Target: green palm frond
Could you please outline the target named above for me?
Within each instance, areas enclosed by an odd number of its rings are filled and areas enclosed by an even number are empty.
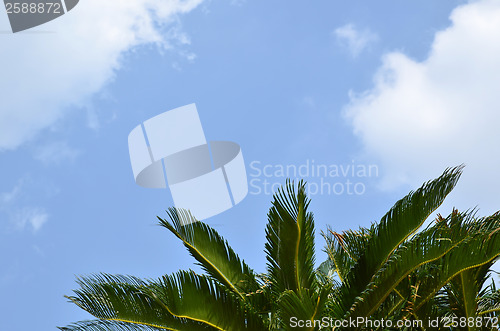
[[[170,330],[174,331],[177,329],[169,328],[160,328],[144,325],[134,324],[117,321],[101,320],[92,320],[88,321],[83,321],[72,324],[65,327],[58,327],[62,331],[161,331]],[[215,330],[212,328],[207,328],[204,330]]]
[[[410,192],[406,197],[398,201],[374,228],[371,236],[364,253],[359,260],[362,260],[359,265],[366,263],[366,271],[372,273],[380,268],[394,250],[412,234],[420,228],[425,221],[442,203],[448,194],[452,191],[461,175],[463,166],[453,168],[449,168],[438,178],[428,182],[414,192]]]
[[[429,270],[430,275],[422,285],[422,290],[419,298],[416,303],[416,310],[418,310],[424,303],[432,298],[436,292],[447,284],[460,273],[470,269],[479,267],[486,264],[494,262],[500,254],[500,232],[494,232],[490,233],[476,233],[471,236],[455,247],[437,261],[432,262],[435,267]]]
[[[160,221],[160,225],[168,229],[177,237],[182,240],[184,245],[202,268],[212,277],[231,290],[239,296],[242,300],[246,300],[248,293],[257,291],[260,286],[252,269],[242,260],[238,256],[224,239],[212,228],[202,222],[196,221],[189,211],[180,209],[170,208],[167,212],[171,222],[158,217]]]
[[[405,312],[405,308],[409,303],[412,297],[403,297],[397,290],[393,290],[395,291],[391,292],[370,317],[370,318],[378,320],[385,319],[390,319],[394,321],[403,319],[403,316],[406,316]]]
[[[118,326],[128,325],[132,328],[136,325],[160,329],[187,330],[206,330],[205,326],[199,322],[177,317],[171,314],[163,304],[150,295],[151,282],[128,276],[102,274],[89,277],[85,277],[77,279],[80,289],[74,291],[74,296],[68,297],[72,302],[95,317],[113,324],[112,322]],[[99,327],[98,323],[88,325],[92,327]]]
[[[279,301],[281,326],[282,330],[296,330],[296,328],[291,325],[292,318],[303,321],[311,321],[311,327],[305,327],[300,330],[318,330],[320,325],[314,322],[321,320],[330,291],[327,285],[318,292],[312,292],[306,289],[304,291],[301,296],[293,291],[289,290],[283,293]]]
[[[314,291],[317,287],[317,283],[314,270],[315,257],[314,252],[314,225],[313,216],[307,209],[310,201],[305,195],[305,184],[302,180],[298,185],[296,192],[293,182],[287,182],[286,189],[280,189],[274,196],[273,204],[268,215],[268,224],[266,230],[267,243],[265,245],[268,263],[268,271],[271,281],[271,287],[274,293],[278,295],[284,291],[291,290],[298,294],[304,289],[309,289]]]
[[[453,287],[457,295],[455,297],[460,299],[458,301],[459,305],[454,306],[456,313],[457,311],[456,315],[467,318],[475,318],[477,315],[477,299],[478,293],[480,289],[480,285],[476,281],[476,273],[478,268],[471,268],[461,272],[450,281],[450,286]],[[474,330],[477,328],[473,327],[468,330]]]
[[[391,257],[377,273],[367,287],[356,300],[351,309],[349,316],[352,318],[359,316],[367,317],[373,314],[385,300],[396,288],[399,283],[409,274],[419,266],[441,257],[451,248],[454,243],[450,241],[439,241],[444,238],[441,229],[432,230],[424,232],[415,237],[412,241],[398,248]]]
[[[158,281],[144,281],[131,277],[102,274],[89,278],[79,279],[80,289],[75,291],[75,296],[68,298],[74,303],[94,316],[111,324],[122,327],[128,325],[133,328],[134,324],[156,329],[179,330],[262,330],[264,325],[260,317],[246,309],[239,298],[213,280],[203,275],[198,275],[191,271],[181,271],[174,275],[164,276]],[[100,327],[98,323],[88,325],[95,328]]]
[[[158,281],[151,284],[148,288],[148,294],[153,297],[170,313],[175,317],[180,318],[210,326],[218,330],[236,331],[241,330],[263,330],[265,327],[263,322],[259,315],[250,310],[246,309],[240,298],[220,284],[216,281],[203,275],[199,275],[191,271],[179,271],[177,274],[164,276]]]
[[[445,198],[453,189],[461,174],[463,166],[447,169],[439,178],[428,182],[414,192],[410,192],[406,197],[397,202],[378,224],[374,224],[370,230],[372,234],[367,242],[365,250],[352,268],[343,282],[340,298],[337,303],[340,309],[350,314],[357,298],[366,290],[372,279],[389,259],[392,253],[411,235],[422,225],[431,213],[441,205]]]
[[[461,272],[452,279],[444,288],[448,302],[448,309],[447,314],[459,317],[470,318],[475,318],[479,315],[478,302],[483,295],[484,297],[486,289],[482,289],[485,282],[489,277],[489,272],[493,263],[494,262],[489,262],[478,267],[468,269]],[[470,330],[476,330],[475,326],[468,326]]]
[[[500,290],[497,290],[494,281],[492,281],[490,286],[489,286],[482,292],[480,297],[478,301],[478,315],[485,316],[498,316],[500,313]]]
[[[322,286],[328,284],[334,286],[332,287],[337,287],[341,286],[339,281],[336,277],[336,270],[335,266],[331,260],[327,259],[326,261],[322,262],[318,268],[317,267],[316,273],[319,285],[320,286]]]
[[[348,230],[340,234],[334,231],[330,228],[328,228],[327,233],[322,232],[322,235],[326,242],[325,251],[328,256],[328,260],[332,262],[335,268],[334,269],[341,281],[346,278],[347,275],[360,257],[363,255],[369,240],[372,235],[369,229],[361,228],[357,231]]]
[[[357,298],[356,302],[353,306],[350,316],[355,317],[361,316],[366,317],[372,315],[390,294],[396,290],[398,284],[406,278],[409,274],[420,266],[436,260],[443,256],[466,239],[469,234],[469,225],[473,216],[469,214],[452,213],[447,219],[443,219],[438,221],[403,244],[399,246],[389,259],[374,277],[363,293]]]

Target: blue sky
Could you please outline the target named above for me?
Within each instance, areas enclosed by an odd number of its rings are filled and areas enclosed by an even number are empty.
[[[195,102],[208,140],[231,140],[241,145],[249,179],[284,184],[284,176],[256,177],[258,167],[300,166],[309,163],[339,166],[377,166],[376,175],[323,179],[330,183],[351,180],[363,186],[363,194],[313,194],[311,208],[316,218],[318,262],[325,258],[320,231],[329,226],[338,231],[367,225],[379,219],[397,199],[427,180],[436,177],[448,166],[467,164],[462,181],[439,212],[447,214],[453,205],[463,209],[478,206],[482,215],[498,211],[498,167],[500,64],[500,3],[494,0],[310,2],[288,1],[125,1],[104,3],[98,0],[83,0],[71,12],[49,23],[19,34],[11,34],[5,11],[0,11],[0,308],[3,330],[48,330],[90,317],[63,298],[75,288],[75,276],[101,272],[128,274],[151,278],[194,266],[179,242],[164,229],[156,226],[156,215],[165,216],[164,210],[174,204],[168,190],[143,189],[135,184],[128,155],[127,136],[136,125],[162,112]],[[250,193],[239,205],[208,220],[255,270],[265,271],[264,231],[271,195]],[[311,183],[320,183],[321,177],[307,178]]]

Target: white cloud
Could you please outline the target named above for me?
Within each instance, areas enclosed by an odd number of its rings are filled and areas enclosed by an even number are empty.
[[[378,40],[378,38],[376,34],[367,29],[361,30],[357,29],[354,24],[347,24],[340,27],[335,30],[334,34],[341,45],[347,48],[350,53],[353,57],[357,57],[359,54],[370,46],[370,44]]]
[[[26,207],[19,210],[13,214],[11,218],[11,222],[13,222],[16,229],[21,230],[26,230],[29,226],[34,233],[38,232],[43,225],[48,221],[49,216],[43,209],[37,208],[32,208]]]
[[[500,209],[497,190],[500,186],[500,155],[498,147],[500,140],[500,54],[500,2],[496,0],[483,0],[457,7],[450,16],[452,23],[450,27],[437,33],[428,56],[424,61],[418,62],[399,52],[394,52],[384,56],[382,66],[375,75],[373,88],[360,94],[352,94],[350,103],[345,109],[345,115],[352,125],[354,132],[362,141],[367,154],[378,159],[386,170],[383,185],[387,188],[393,188],[403,183],[418,185],[424,180],[435,177],[446,167],[463,163],[467,165],[462,180],[453,196],[454,202],[461,208],[470,208],[478,204],[482,210],[490,212]]]
[[[25,180],[21,178],[11,191],[0,193],[0,212],[6,215],[10,227],[17,231],[23,231],[27,229],[31,229],[33,233],[37,233],[48,220],[49,216],[45,209],[38,207],[27,206],[23,204],[23,188],[25,185]]]
[[[15,185],[13,189],[9,192],[4,192],[0,194],[0,206],[4,206],[9,204],[15,200],[19,195],[21,191],[22,181],[21,181],[16,185]]]
[[[119,69],[122,56],[139,45],[154,44],[167,48],[172,46],[168,43],[184,44],[189,42],[185,35],[177,29],[173,29],[171,33],[164,33],[164,28],[176,25],[177,15],[191,11],[204,0],[174,0],[168,1],[146,0],[142,1],[130,0],[113,1],[85,0],[64,16],[34,29],[15,34],[0,34],[0,60],[2,67],[0,77],[0,96],[3,104],[0,110],[0,150],[14,149],[63,116],[65,109],[72,105],[81,105],[93,94],[97,92],[114,77],[114,73]],[[5,31],[10,29],[6,14],[0,16],[0,29]],[[33,31],[45,31],[48,33],[34,33]]]
[[[248,0],[230,0],[230,4],[234,6],[240,6],[244,5],[247,1]]]
[[[58,165],[66,161],[73,162],[77,158],[80,153],[79,151],[71,147],[64,141],[56,141],[37,147],[34,153],[34,158],[40,161],[46,165]]]

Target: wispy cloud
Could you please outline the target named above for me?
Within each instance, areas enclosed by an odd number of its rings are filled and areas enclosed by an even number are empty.
[[[0,209],[2,207],[1,206],[5,206],[11,203],[17,198],[21,191],[22,181],[19,181],[14,187],[11,191],[7,192],[0,193]]]
[[[31,229],[35,233],[39,231],[44,224],[48,221],[49,216],[44,210],[40,208],[25,207],[19,210],[18,210],[11,215],[10,219],[16,229],[22,231],[22,230]]]
[[[74,162],[80,153],[79,151],[69,146],[67,142],[63,141],[56,141],[37,147],[34,153],[34,158],[40,161],[46,165],[59,165],[64,162]]]
[[[500,121],[500,61],[500,2],[495,0],[484,0],[472,2],[456,8],[451,15],[452,26],[436,33],[428,58],[418,62],[399,52],[393,52],[384,56],[382,65],[375,76],[373,88],[362,93],[351,95],[351,101],[345,110],[346,117],[352,125],[354,132],[363,142],[366,153],[380,160],[385,169],[384,186],[390,188],[406,183],[415,186],[425,180],[436,176],[447,167],[463,163],[467,165],[463,178],[455,192],[455,201],[466,208],[474,207],[477,202],[481,208],[493,211],[498,208],[498,188],[500,184],[500,155],[497,144],[500,140],[498,125]]]
[[[25,205],[22,200],[23,194],[23,189],[26,181],[22,178],[13,188],[13,189],[7,192],[0,193],[0,213],[4,214],[7,217],[2,219],[8,219],[8,224],[4,224],[12,230],[19,231],[31,230],[33,233],[37,233],[49,219],[49,215],[44,208]]]
[[[230,4],[234,6],[240,6],[244,5],[247,1],[248,0],[230,0]]]
[[[374,33],[367,29],[360,30],[353,24],[347,24],[336,29],[335,28],[334,34],[339,44],[346,48],[349,52],[353,58],[358,56],[372,44],[378,40],[378,36]]]

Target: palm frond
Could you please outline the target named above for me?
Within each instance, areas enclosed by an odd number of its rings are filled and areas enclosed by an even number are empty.
[[[330,284],[334,287],[338,287],[341,285],[340,284],[339,280],[335,277],[336,273],[337,275],[335,266],[331,260],[327,259],[326,261],[322,262],[318,268],[317,268],[316,272],[318,283],[322,286],[326,284]]]
[[[202,222],[196,221],[189,211],[180,209],[170,208],[167,212],[171,222],[158,217],[160,221],[160,225],[166,228],[182,241],[184,245],[202,268],[212,277],[231,290],[239,296],[242,300],[246,300],[248,293],[257,291],[260,286],[252,269],[242,260],[238,256],[224,239],[213,228]]]
[[[319,292],[312,292],[306,289],[303,291],[309,293],[301,293],[300,295],[293,291],[289,290],[283,293],[279,301],[279,308],[281,327],[284,330],[296,330],[296,328],[291,325],[292,318],[303,321],[310,321],[312,326],[302,328],[302,330],[318,330],[321,324],[316,322],[321,321],[330,290],[327,286],[323,286]]]
[[[494,316],[500,314],[500,290],[497,290],[494,281],[492,281],[490,286],[488,286],[482,294],[478,301],[478,315],[487,316]]]
[[[152,297],[171,314],[177,318],[180,318],[210,326],[216,329],[221,330],[235,331],[242,330],[263,330],[265,325],[260,316],[245,306],[239,297],[214,280],[203,275],[199,275],[191,271],[180,271],[173,275],[169,275],[163,276],[160,280],[153,283],[148,287],[148,294]]]
[[[378,224],[372,226],[371,235],[364,251],[344,280],[340,297],[338,303],[344,311],[350,313],[352,306],[360,295],[366,290],[372,279],[389,259],[392,253],[411,235],[421,226],[432,212],[441,205],[445,198],[453,189],[461,174],[463,166],[447,169],[439,178],[428,182],[414,192],[410,192],[406,197],[397,202]]]
[[[322,235],[326,242],[324,251],[328,254],[328,261],[332,262],[335,268],[334,269],[342,282],[345,278],[357,261],[363,254],[365,249],[372,234],[369,229],[361,228],[357,231],[348,230],[340,234],[334,231],[330,228],[328,228],[327,233],[322,232]]]
[[[65,327],[59,327],[58,329],[62,331],[161,331],[170,330],[175,331],[178,329],[168,328],[162,328],[154,327],[142,324],[133,324],[119,321],[101,320],[91,320],[87,321],[83,321],[71,324]],[[204,330],[213,330],[213,328],[207,328]]]
[[[310,201],[305,195],[305,185],[303,181],[299,182],[296,190],[293,182],[288,181],[285,188],[281,188],[275,195],[268,216],[268,224],[266,228],[266,234],[267,242],[265,246],[267,257],[268,272],[271,279],[271,289],[277,295],[287,290],[291,290],[298,294],[304,289],[316,290],[317,284],[314,269],[315,254],[314,250],[314,225],[313,216],[307,209]]]
[[[494,231],[489,233],[479,232],[472,235],[451,250],[441,258],[433,262],[434,268],[430,270],[430,275],[423,284],[421,293],[415,308],[418,310],[424,303],[432,298],[435,293],[462,272],[474,268],[493,263],[497,259],[500,254],[500,232]],[[498,219],[490,219],[490,221],[498,222]],[[483,220],[479,222],[484,222],[484,218]]]
[[[478,303],[484,283],[488,279],[489,271],[493,263],[492,261],[478,267],[468,269],[461,272],[452,279],[444,288],[446,292],[448,300],[449,314],[453,314],[455,316],[469,318],[475,318],[478,313]]]
[[[389,259],[373,278],[365,291],[358,297],[353,305],[349,314],[350,317],[356,317],[361,316],[366,317],[372,315],[389,295],[394,291],[399,283],[414,270],[420,266],[438,259],[443,256],[466,239],[469,234],[469,225],[474,216],[470,214],[462,214],[453,212],[446,220],[441,220],[416,235],[410,240],[401,245],[396,250]]]
[[[206,330],[206,326],[198,322],[184,318],[179,318],[173,315],[157,300],[149,294],[151,283],[134,277],[117,275],[101,274],[95,276],[79,278],[76,282],[80,285],[80,289],[74,291],[74,296],[67,297],[72,302],[95,317],[114,325],[122,327],[126,325],[133,329],[134,325],[160,329],[187,330]],[[96,322],[92,323],[88,323],[89,328],[97,328],[101,325],[105,325],[107,323],[100,324]],[[85,324],[79,324],[73,327],[78,327],[83,328]]]

